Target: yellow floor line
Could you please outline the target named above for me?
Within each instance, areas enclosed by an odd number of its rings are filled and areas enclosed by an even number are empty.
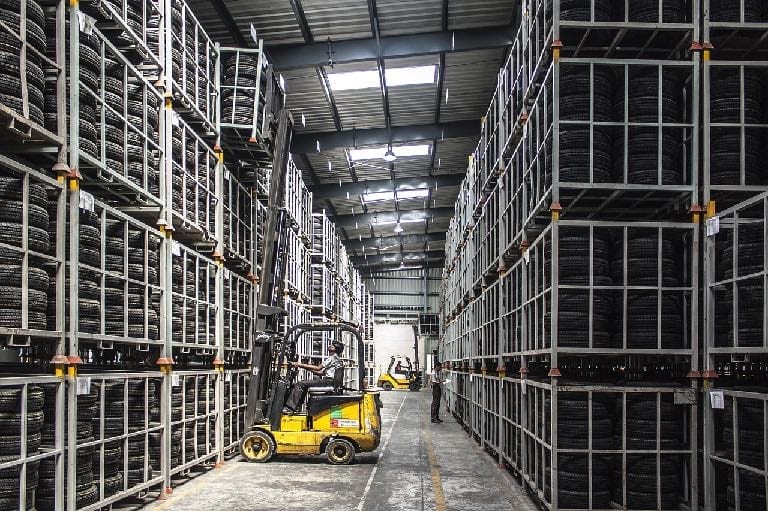
[[[432,440],[430,427],[426,420],[426,414],[424,414],[424,421],[426,433],[426,439],[431,478],[435,497],[436,511],[446,511],[447,509],[445,498],[443,491],[440,473]]]

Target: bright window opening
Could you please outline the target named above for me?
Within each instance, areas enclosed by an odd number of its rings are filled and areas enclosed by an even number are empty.
[[[403,190],[397,191],[397,199],[405,199],[426,198],[429,194],[429,189],[414,189],[412,190]]]
[[[388,88],[408,85],[431,84],[436,83],[436,65],[421,66],[394,68],[388,68],[384,71]],[[333,91],[353,90],[380,87],[378,70],[364,71],[344,72],[328,74],[328,80]]]
[[[373,193],[369,193],[363,194],[363,200],[367,203],[379,201],[394,200],[394,196],[393,192],[375,192]]]

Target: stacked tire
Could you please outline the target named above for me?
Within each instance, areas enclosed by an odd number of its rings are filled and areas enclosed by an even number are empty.
[[[663,0],[663,4],[661,14],[659,11],[659,2],[649,2],[645,0],[628,0],[628,19],[630,22],[647,23],[683,23],[687,21],[687,11],[689,12],[691,8],[686,8],[687,4],[686,0]]]
[[[99,499],[99,491],[94,478],[93,465],[96,449],[93,445],[77,447],[76,454],[76,509],[96,503]],[[92,442],[96,439],[94,423],[97,419],[98,411],[98,385],[91,385],[90,393],[77,395],[77,412],[76,441],[78,445]],[[55,505],[55,462],[53,458],[47,458],[41,462],[40,471],[40,483],[36,498],[36,506],[39,511],[54,511]],[[55,414],[55,386],[45,386],[46,398],[44,440],[46,444],[53,445],[53,441]]]
[[[635,123],[678,123],[683,121],[682,85],[679,76],[666,68],[660,78],[658,68],[648,68],[631,69],[626,85],[628,89],[626,106],[624,90],[620,87],[615,93],[615,115],[617,119],[624,119],[624,111],[627,110],[627,121]],[[630,127],[629,140],[627,151],[627,183],[653,185],[675,185],[683,183],[682,165],[680,160],[681,144],[677,139],[676,132],[673,128],[663,128],[660,135],[657,127]],[[623,181],[625,158],[625,139],[619,136],[614,139],[613,146],[614,176],[617,181]],[[659,80],[661,80],[661,111],[659,111]],[[659,168],[659,154],[661,159]]]
[[[157,382],[150,379],[133,379],[128,381],[128,400],[127,404],[128,418],[128,433],[134,433],[144,430],[149,427],[155,410],[159,410],[159,405],[157,397]],[[143,483],[152,478],[153,470],[159,470],[159,465],[154,466],[151,454],[151,435],[149,447],[147,443],[147,435],[135,435],[128,438],[128,470],[127,479],[128,487],[132,487]]]
[[[727,0],[710,0],[710,6],[709,19],[713,22],[740,22],[741,18],[740,3]],[[743,21],[746,23],[759,23],[768,20],[768,6],[763,0],[744,0],[744,17]]]
[[[208,411],[213,408],[215,392],[212,379],[203,377],[188,380],[185,396],[185,408],[184,412],[187,419],[195,419],[185,423],[185,436],[184,448],[186,461],[194,459],[209,453],[211,447],[208,432],[213,436],[215,424],[208,415]]]
[[[29,386],[26,391],[27,413],[25,418],[21,413],[24,390],[19,387],[0,387],[0,464],[16,460],[21,457],[22,443],[26,443],[26,458],[38,454],[41,443],[41,432],[44,420],[43,410],[45,397],[43,389],[37,386]],[[22,465],[17,465],[11,468],[0,470],[0,510],[19,510],[19,491],[22,475]],[[39,483],[40,460],[26,463],[26,509],[34,509],[35,491]],[[26,420],[27,434],[26,439],[21,437],[22,421]]]
[[[627,349],[655,349],[658,345],[658,330],[660,321],[661,335],[661,348],[666,349],[683,348],[683,304],[680,294],[664,292],[661,297],[661,313],[659,314],[659,297],[656,291],[630,290],[627,295]],[[680,278],[681,270],[679,259],[679,247],[676,239],[666,233],[660,241],[657,231],[647,231],[636,230],[628,232],[626,252],[628,258],[626,262],[627,269],[626,282],[627,286],[676,287],[683,285]],[[613,255],[611,263],[614,285],[622,285],[624,281],[624,253],[623,240],[617,240],[614,244]],[[619,320],[624,309],[617,304],[616,310]],[[620,332],[617,332],[616,346],[621,346]],[[659,262],[659,243],[661,243],[661,258]]]
[[[49,277],[42,260],[36,257],[32,253],[47,254],[50,247],[49,233],[48,198],[44,186],[30,182],[29,187],[27,219],[28,223],[27,238],[30,253],[28,269],[28,328],[46,330],[47,318]],[[0,248],[0,327],[22,328],[22,311],[23,275],[21,262],[22,256],[21,250]],[[23,179],[15,174],[0,169],[0,243],[22,248],[24,214],[22,197]]]
[[[716,301],[716,346],[734,346],[736,342],[736,332],[738,332],[738,346],[749,347],[758,347],[763,345],[763,279],[759,274],[763,271],[765,264],[763,259],[764,241],[763,224],[740,224],[738,228],[738,240],[733,228],[726,233],[723,248],[720,255],[718,280],[729,279],[757,274],[757,278],[741,279],[735,284],[738,295],[738,309],[736,313],[736,326],[733,319],[734,285],[726,283],[724,292],[719,294],[720,300]],[[738,248],[738,261],[734,262],[734,251]],[[737,274],[733,275],[735,265]]]
[[[248,126],[253,125],[254,99],[257,95],[255,88],[261,86],[257,81],[259,73],[258,57],[256,55],[240,54],[238,60],[238,55],[231,56],[224,62],[224,76],[221,103],[223,107],[222,114],[222,122]]]
[[[608,0],[560,0],[560,19],[564,21],[590,21],[603,22],[611,20],[611,2]],[[552,19],[552,2],[547,3],[547,19]],[[594,19],[592,16],[592,9],[594,3]]]
[[[685,445],[683,407],[675,404],[671,393],[664,393],[657,404],[657,393],[639,393],[626,395],[626,449],[631,450],[679,450]],[[660,465],[655,454],[633,454],[627,456],[626,476],[627,486],[626,491],[627,507],[633,509],[657,509],[657,496],[661,497],[662,509],[674,509],[682,500],[681,492],[683,464],[678,457],[671,455],[663,456]],[[614,474],[614,486],[613,501],[622,504],[622,474],[621,467],[616,467]],[[619,419],[615,428],[618,445],[621,441],[623,419]],[[660,486],[656,484],[657,478],[657,464],[661,474]],[[623,406],[620,397],[616,407]],[[660,431],[657,444],[657,426]]]
[[[100,272],[102,255],[101,248],[101,240],[100,219],[98,213],[80,210],[79,219],[80,226],[79,231],[79,282],[78,287],[79,331],[85,333],[99,333],[101,324],[101,311]],[[69,305],[67,296],[67,311]]]
[[[759,469],[763,469],[765,460],[764,449],[764,440],[765,422],[763,416],[763,402],[759,400],[741,399],[737,400],[738,429],[734,431],[734,421],[733,399],[727,399],[723,412],[722,446],[728,454],[729,459],[735,460],[734,438],[738,443],[739,463]],[[756,390],[760,392],[765,392],[764,388],[757,389],[745,388],[744,391]]]
[[[4,30],[0,31],[0,103],[41,126],[45,124],[44,114],[45,102],[44,98],[45,78],[42,59],[34,51],[27,51],[26,70],[19,69],[19,57],[22,47],[22,41],[15,36],[21,33],[21,0],[3,0],[0,4],[0,18],[14,33],[10,33]],[[40,4],[33,0],[26,0],[26,44],[44,54],[47,44],[45,29],[46,25],[45,14]],[[25,116],[22,92],[22,73],[26,74],[27,112]]]
[[[608,457],[593,455],[591,460],[592,478],[592,486],[589,485],[589,458],[581,454],[561,454],[559,458],[558,475],[558,506],[563,509],[606,509],[610,507],[612,480],[612,460]],[[592,507],[589,506],[590,494],[592,499]]]
[[[122,490],[124,486],[122,444],[120,441],[113,441],[104,444],[103,458],[100,458],[98,451],[93,458],[93,468],[94,477],[97,482],[103,478],[104,490],[104,497],[107,498],[112,496]],[[103,473],[102,468],[101,459],[103,459]]]
[[[159,317],[160,293],[154,288],[159,282],[159,241],[154,236],[148,236],[142,231],[128,228],[126,249],[125,227],[123,223],[114,221],[107,225],[107,253],[106,260],[107,270],[125,276],[130,280],[126,283],[122,278],[108,277],[105,284],[106,314],[106,334],[115,336],[155,340],[159,338]]]

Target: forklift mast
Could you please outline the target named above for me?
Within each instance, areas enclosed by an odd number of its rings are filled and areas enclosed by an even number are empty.
[[[285,179],[290,153],[290,147],[293,129],[293,122],[290,112],[285,109],[280,113],[275,143],[272,170],[270,177],[266,222],[264,234],[264,249],[259,288],[256,316],[256,329],[258,333],[252,350],[251,375],[247,397],[247,405],[245,417],[246,430],[253,425],[258,411],[264,410],[264,401],[271,393],[272,387],[278,382],[275,377],[279,372],[280,367],[274,367],[278,362],[272,354],[281,350],[282,338],[279,334],[280,317],[283,313],[283,295],[280,290],[284,279],[286,263],[286,242]]]

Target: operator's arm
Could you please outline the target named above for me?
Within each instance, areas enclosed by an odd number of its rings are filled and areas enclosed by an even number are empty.
[[[292,365],[298,368],[307,370],[317,375],[321,375],[325,373],[325,368],[321,365],[316,366],[314,365],[298,362],[293,362]]]

